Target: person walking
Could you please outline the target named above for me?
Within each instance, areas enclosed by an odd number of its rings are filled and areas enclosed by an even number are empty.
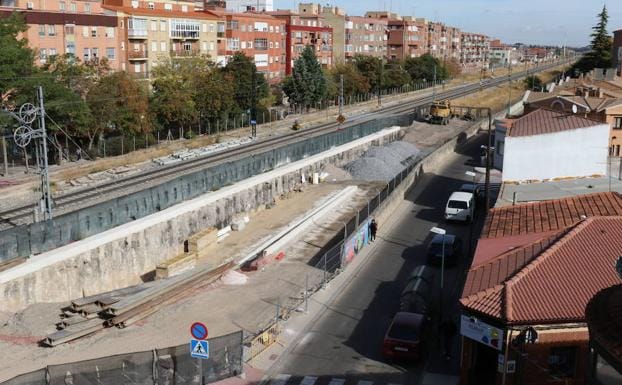
[[[369,227],[370,241],[372,242],[375,240],[378,227],[377,223],[375,219],[372,219],[369,225]]]

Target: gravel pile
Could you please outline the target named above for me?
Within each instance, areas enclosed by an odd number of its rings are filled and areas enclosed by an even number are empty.
[[[412,144],[405,142],[397,141],[384,146],[370,148],[362,157],[348,164],[344,168],[355,180],[374,181],[383,181],[388,182],[405,168],[404,160],[419,156],[419,150]]]

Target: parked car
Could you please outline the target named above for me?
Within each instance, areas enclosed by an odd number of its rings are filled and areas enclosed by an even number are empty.
[[[419,360],[422,356],[422,348],[423,344],[422,339],[425,334],[425,330],[427,321],[426,317],[422,314],[406,312],[398,312],[393,319],[385,335],[382,348],[383,355],[386,359],[395,360]]]
[[[471,183],[464,183],[466,184],[462,184],[458,190],[460,192],[462,192],[473,193],[476,200],[482,197],[482,189],[480,185]]]
[[[474,195],[470,192],[463,192],[457,191],[452,193],[449,199],[448,199],[445,211],[445,219],[448,221],[460,221],[470,223],[473,218],[475,206],[475,202]]]
[[[427,263],[430,265],[435,265],[440,266],[442,263],[443,254],[444,252],[445,266],[455,266],[457,263],[462,252],[462,242],[460,238],[454,235],[450,234],[441,235],[436,233],[428,247],[428,255]],[[442,247],[444,242],[444,248]]]

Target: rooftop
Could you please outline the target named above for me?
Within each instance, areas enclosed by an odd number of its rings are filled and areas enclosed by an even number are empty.
[[[556,200],[552,200],[495,208],[490,210],[480,238],[497,238],[561,230],[580,221],[582,216],[590,217],[595,216],[622,216],[622,196],[615,192],[606,192],[570,197]]]
[[[613,266],[622,249],[622,216],[614,217],[594,217],[586,219],[577,224],[561,230],[556,234],[538,240],[518,249],[503,254],[481,265],[472,267],[468,273],[466,285],[460,302],[469,310],[516,325],[584,322],[585,307],[592,296],[602,289],[621,282]]]
[[[102,8],[108,10],[125,13],[129,15],[148,16],[154,16],[174,18],[206,19],[213,20],[219,20],[218,16],[210,11],[198,11],[190,10],[186,12],[175,10],[154,9],[142,8],[135,8],[124,6],[102,4]]]
[[[566,113],[562,113],[546,109],[539,109],[511,121],[509,130],[506,136],[513,137],[521,137],[555,133],[570,130],[593,127],[602,125],[603,123],[572,114]]]

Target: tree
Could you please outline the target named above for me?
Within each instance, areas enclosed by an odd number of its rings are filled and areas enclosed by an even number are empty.
[[[369,92],[370,89],[368,80],[360,73],[355,65],[350,63],[344,64],[336,64],[330,71],[330,75],[334,83],[339,84],[342,74],[344,78],[344,97],[348,98],[354,95]]]
[[[307,108],[325,99],[328,93],[327,82],[321,66],[316,57],[313,46],[307,45],[299,58],[295,60],[291,77],[286,78],[283,85],[284,92],[288,95],[290,103],[298,104]]]
[[[219,120],[227,117],[229,113],[236,109],[235,92],[235,85],[233,75],[218,68],[215,63],[205,58],[200,59],[197,63],[196,70],[193,77],[194,101],[199,114],[199,119],[202,121],[208,120],[213,121]]]
[[[34,66],[34,58],[35,52],[29,48],[27,39],[23,38],[19,38],[21,34],[25,33],[28,28],[21,14],[14,12],[8,17],[0,18],[0,108],[5,107],[12,107],[25,100],[19,100],[20,92],[26,85],[26,80],[37,72]]]
[[[159,60],[153,70],[152,93],[151,106],[153,111],[159,121],[169,129],[175,125],[182,128],[186,127],[197,120],[197,112],[194,97],[195,93],[189,78],[192,76],[193,59],[188,58],[174,59],[163,58]]]
[[[412,80],[415,81],[421,81],[424,79],[431,82],[434,78],[434,73],[436,70],[436,80],[443,80],[448,78],[448,72],[447,70],[438,59],[429,54],[425,54],[415,58],[407,58],[404,62],[404,68],[409,73]]]
[[[592,39],[590,45],[591,51],[581,58],[580,62],[577,62],[574,68],[582,72],[587,72],[595,68],[610,68],[612,63],[612,40],[610,36],[607,32],[608,14],[606,6],[603,6],[602,10],[598,15],[598,22],[592,29],[593,31],[591,35]]]
[[[535,74],[524,79],[525,89],[528,90],[541,90],[543,83],[541,79],[537,76]]]
[[[266,98],[269,94],[268,85],[263,74],[258,72],[254,62],[242,52],[236,52],[224,68],[225,75],[233,82],[234,96],[238,112],[245,112],[251,109],[253,104],[253,96],[255,101],[258,105],[260,99]],[[253,75],[255,78],[253,84]]]
[[[384,89],[397,88],[407,85],[411,82],[411,78],[408,72],[401,66],[399,62],[389,62],[385,67],[383,71],[383,85],[382,83]]]
[[[381,65],[382,62],[380,58],[367,55],[356,55],[354,58],[354,62],[358,70],[367,80],[369,84],[370,88],[373,92],[377,92],[379,86]]]

